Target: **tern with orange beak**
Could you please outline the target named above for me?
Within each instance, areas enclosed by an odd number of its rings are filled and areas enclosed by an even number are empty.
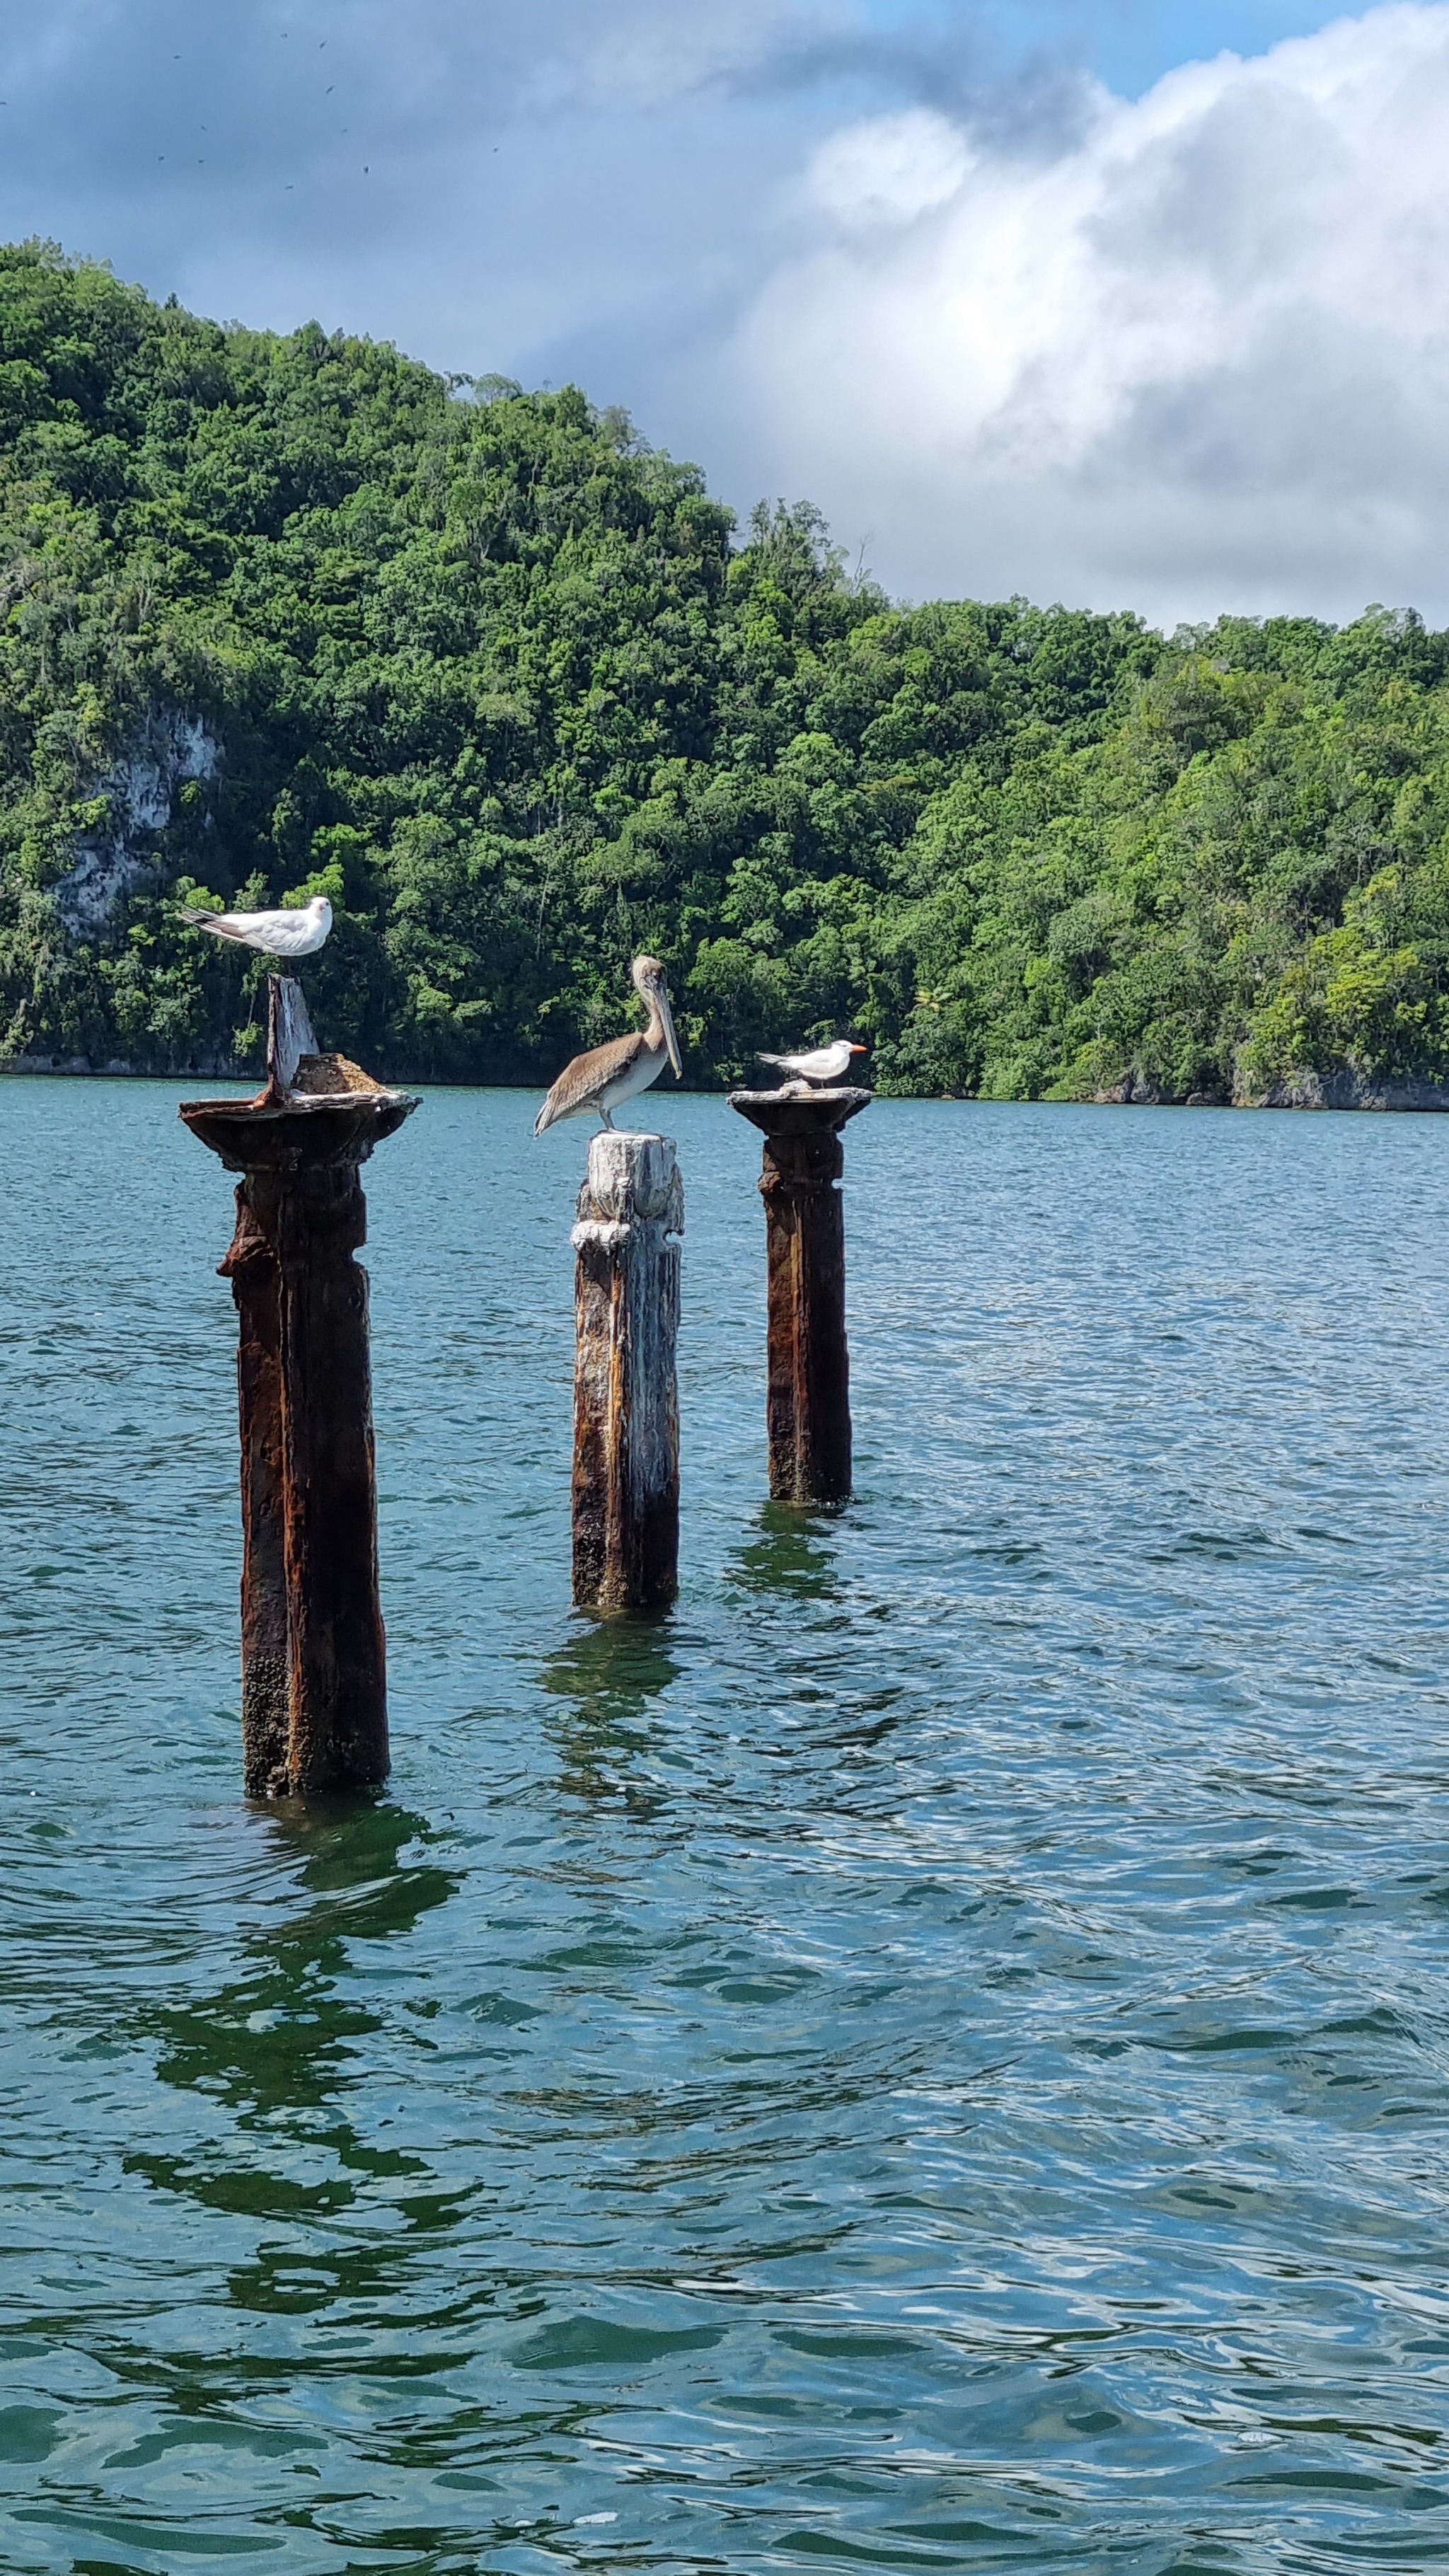
[[[848,1070],[851,1058],[868,1052],[863,1045],[842,1038],[830,1044],[808,1052],[786,1055],[760,1053],[758,1061],[781,1069],[793,1078],[817,1086],[832,1086],[839,1083]]]
[[[596,1111],[605,1129],[613,1129],[612,1112],[656,1082],[667,1060],[678,1079],[683,1074],[662,962],[644,955],[633,961],[630,977],[648,1007],[649,1019],[645,1030],[636,1031],[579,1055],[566,1067],[551,1088],[535,1122],[535,1136],[561,1120]]]

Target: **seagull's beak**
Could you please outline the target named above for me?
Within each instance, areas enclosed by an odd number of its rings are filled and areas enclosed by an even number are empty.
[[[869,1051],[864,1045],[857,1043],[852,1043],[849,1049],[850,1055],[862,1055]]]
[[[682,1079],[682,1063],[672,1017],[672,1013],[667,990],[661,981],[655,988],[655,997],[660,1016],[668,1054],[676,1079]]]

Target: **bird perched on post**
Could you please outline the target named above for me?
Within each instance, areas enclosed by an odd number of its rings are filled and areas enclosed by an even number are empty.
[[[326,896],[316,896],[304,906],[252,912],[217,913],[201,907],[181,906],[180,918],[190,926],[204,928],[222,940],[247,947],[278,960],[296,960],[318,952],[329,936],[333,923],[332,905]]]
[[[535,1122],[534,1135],[565,1119],[596,1110],[605,1129],[613,1129],[612,1111],[652,1085],[668,1060],[678,1078],[682,1078],[682,1065],[672,1019],[664,967],[658,959],[642,955],[633,961],[630,978],[649,1009],[648,1027],[582,1053],[569,1064],[553,1084]]]
[[[825,1046],[808,1052],[786,1055],[759,1053],[757,1061],[782,1069],[793,1078],[815,1086],[830,1086],[839,1082],[848,1070],[851,1058],[868,1052],[863,1045],[843,1039],[839,1039]]]

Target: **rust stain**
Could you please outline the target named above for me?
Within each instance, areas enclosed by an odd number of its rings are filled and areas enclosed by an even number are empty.
[[[730,1104],[764,1133],[763,1168],[759,1186],[765,1207],[767,1274],[767,1418],[769,1491],[772,1499],[802,1504],[837,1502],[850,1496],[852,1477],[852,1437],[846,1321],[843,1205],[839,1188],[844,1159],[840,1128],[870,1102],[868,1091],[847,1087],[829,1090],[731,1094]]]
[[[220,1269],[231,1284],[239,1319],[238,1377],[243,1538],[242,1605],[242,1712],[245,1785],[249,1794],[266,1798],[379,1784],[389,1769],[384,1635],[379,1595],[366,1272],[354,1258],[367,1233],[359,1165],[416,1105],[405,1096],[372,1088],[335,1105],[288,1098],[184,1104],[180,1115],[196,1135],[241,1175],[234,1238]]]

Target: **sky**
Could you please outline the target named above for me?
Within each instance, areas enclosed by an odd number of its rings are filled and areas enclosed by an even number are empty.
[[[286,329],[306,320],[388,339],[447,372],[583,385],[597,403],[625,405],[645,438],[701,465],[712,489],[743,512],[758,496],[813,499],[848,553],[897,597],[1012,595],[1137,610],[1163,625],[1229,610],[1351,616],[1372,600],[1449,616],[1449,0],[1403,0],[1342,17],[1301,0],[362,0],[0,0],[0,239],[40,234],[211,316]]]

